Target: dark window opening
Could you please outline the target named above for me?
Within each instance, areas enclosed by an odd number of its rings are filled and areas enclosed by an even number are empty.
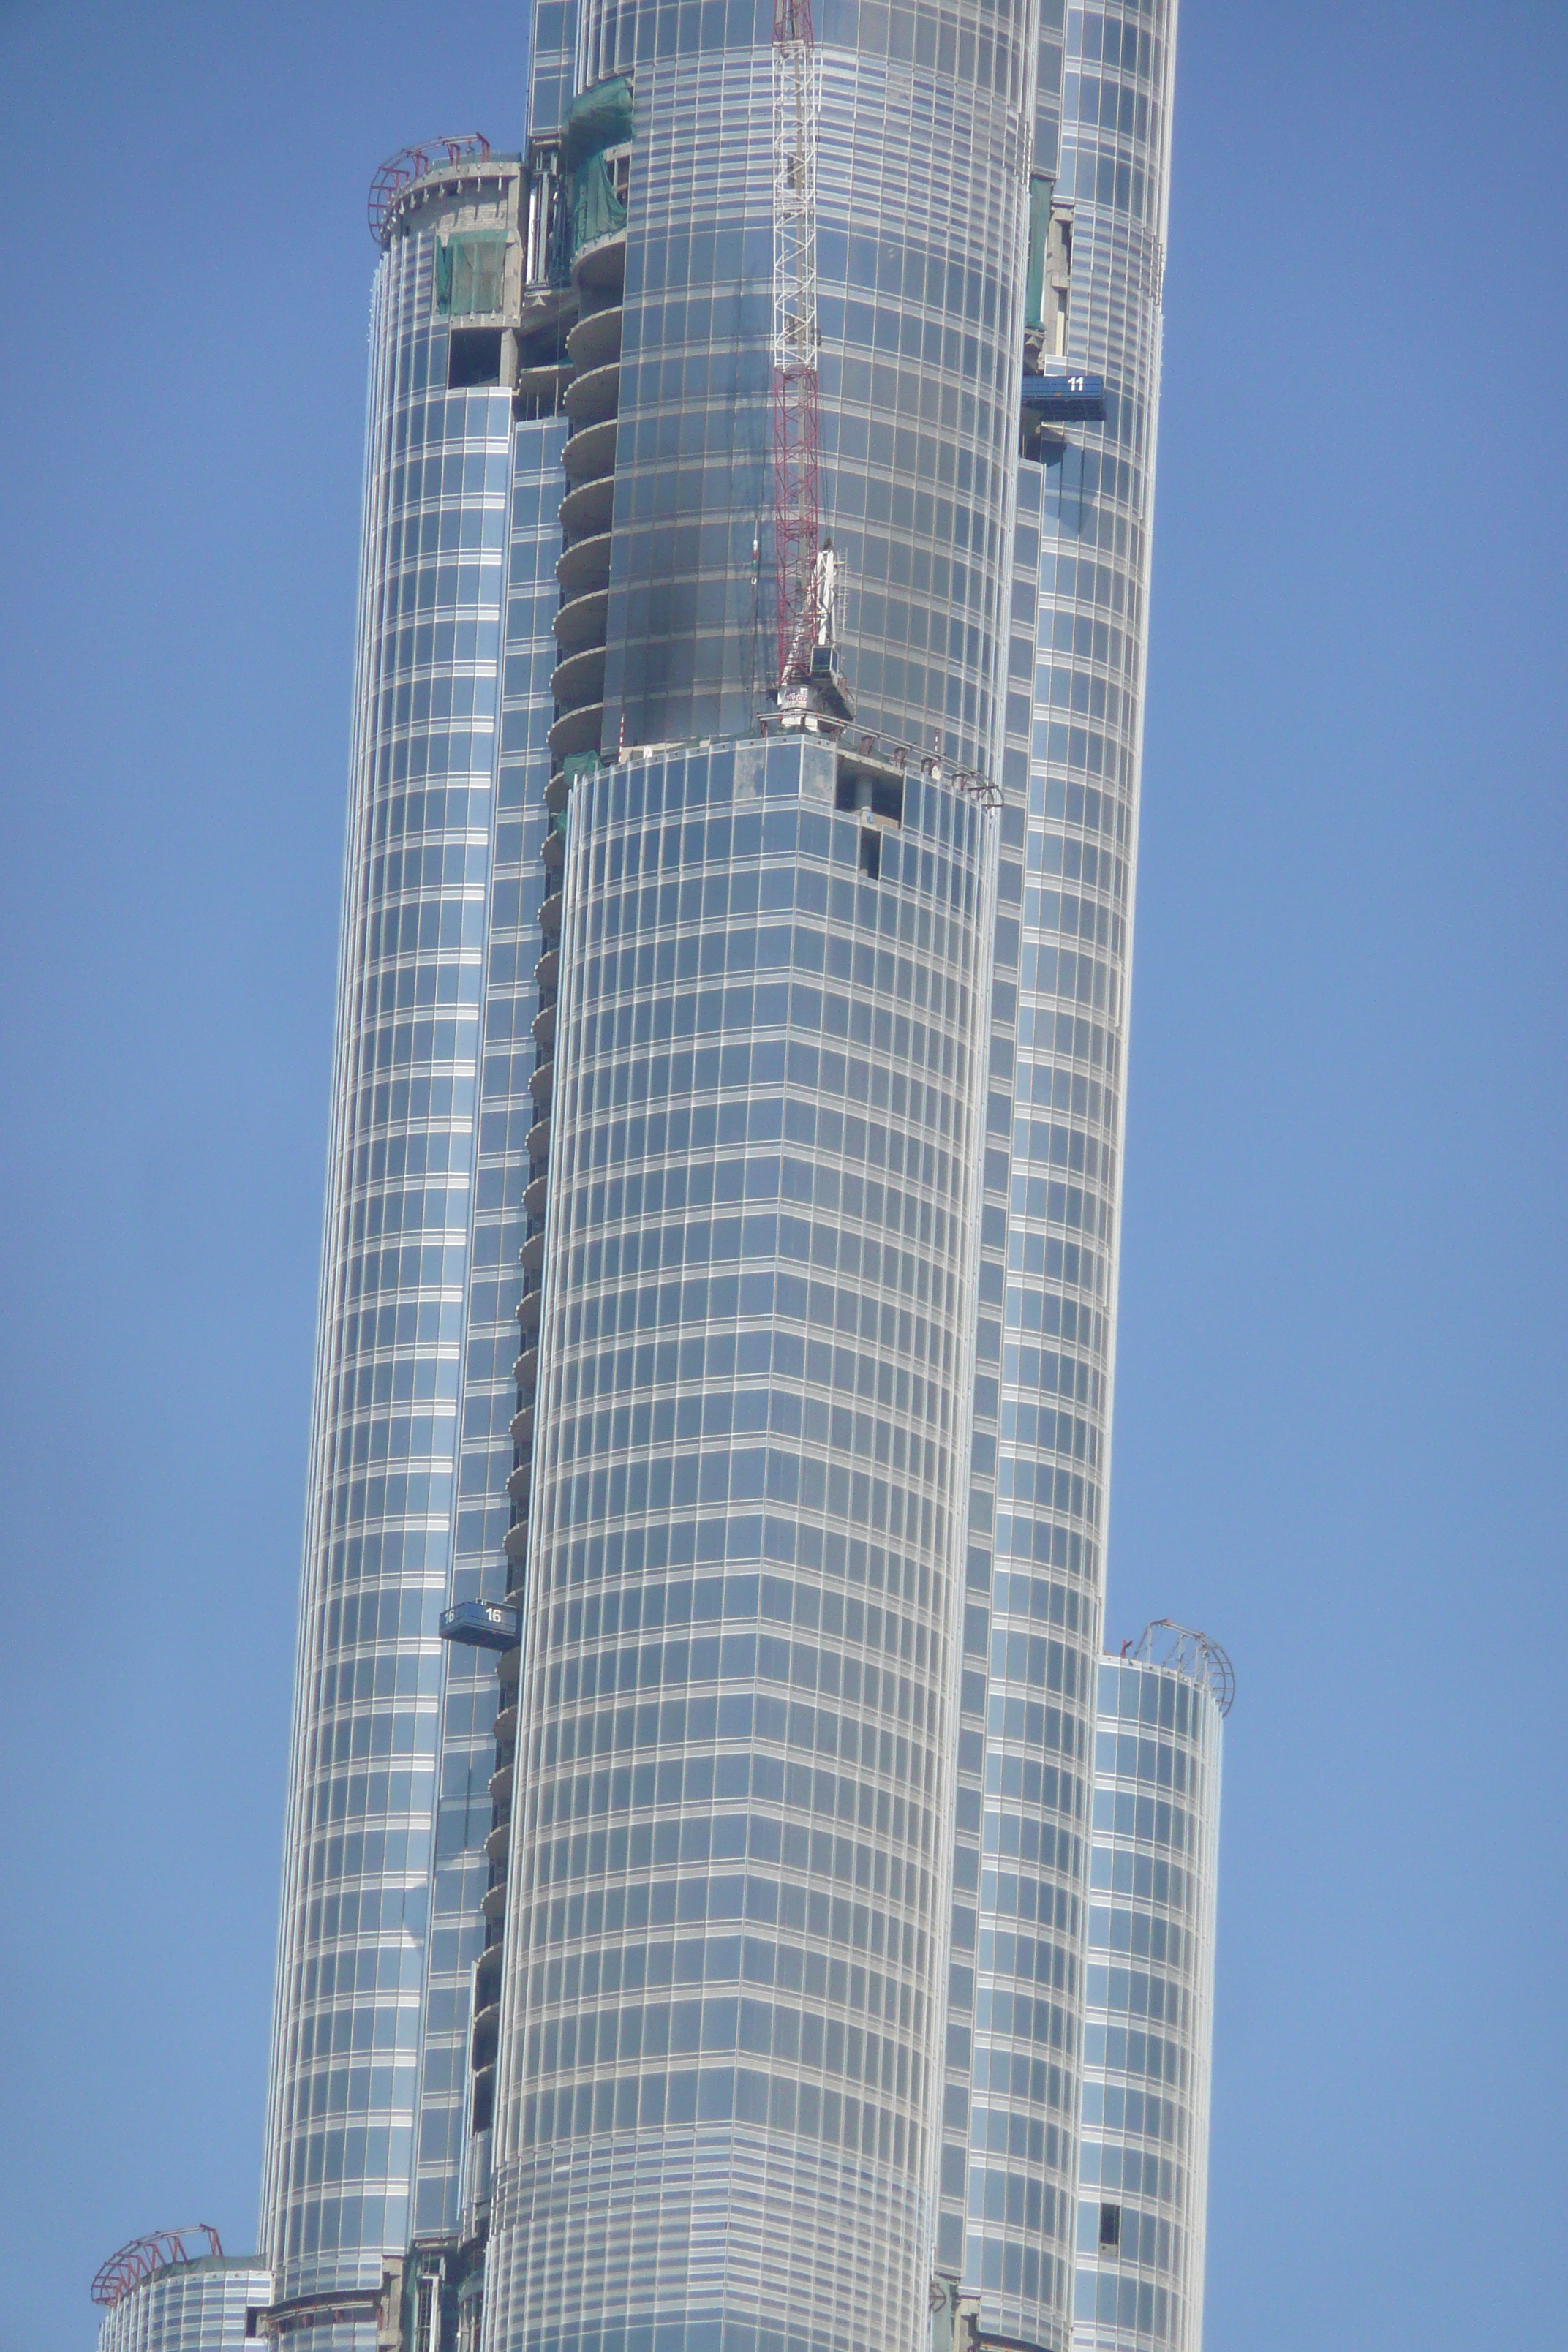
[[[866,811],[895,826],[901,824],[903,790],[901,774],[857,761],[854,756],[840,750],[834,803],[840,812]]]
[[[1020,430],[1020,454],[1025,461],[1047,467],[1061,464],[1068,446],[1065,435],[1051,429],[1026,409],[1022,417]]]
[[[1121,2228],[1121,2208],[1118,2203],[1101,2202],[1100,2207],[1099,2244],[1101,2251],[1115,2251],[1120,2249]]]
[[[859,869],[867,877],[875,880],[879,879],[881,843],[879,833],[868,827],[862,827],[859,837]]]
[[[500,384],[500,377],[502,332],[500,329],[472,328],[452,330],[449,334],[447,387],[451,389]]]
[[[561,413],[567,374],[567,364],[563,340],[557,330],[520,340],[518,355],[519,381],[518,416],[532,421]]]

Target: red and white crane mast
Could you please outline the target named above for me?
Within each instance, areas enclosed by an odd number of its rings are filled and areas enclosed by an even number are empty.
[[[778,678],[781,709],[798,699],[804,708],[813,647],[823,638],[825,593],[831,598],[831,554],[826,555],[827,581],[824,581],[818,497],[818,346],[816,239],[816,161],[818,96],[812,0],[773,0],[773,369],[775,536]]]

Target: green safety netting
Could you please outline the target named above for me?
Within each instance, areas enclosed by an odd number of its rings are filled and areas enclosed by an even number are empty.
[[[604,156],[596,153],[586,160],[573,174],[571,209],[573,251],[576,252],[587,245],[626,227],[626,207],[616,194]]]
[[[563,131],[562,160],[566,168],[574,169],[589,157],[612,147],[629,143],[633,135],[632,88],[629,77],[617,74],[600,82],[580,94],[569,108]]]
[[[437,311],[442,315],[458,318],[495,313],[503,307],[506,234],[502,231],[463,233],[438,241],[436,253],[436,293]]]
[[[1026,329],[1039,331],[1044,329],[1044,273],[1054,184],[1052,177],[1039,173],[1031,174],[1029,196],[1029,235],[1026,302]]]
[[[573,251],[625,228],[626,215],[625,205],[617,194],[605,157],[606,151],[629,143],[633,135],[632,89],[629,77],[617,74],[580,94],[569,110],[563,132],[563,162],[571,173],[571,236]]]

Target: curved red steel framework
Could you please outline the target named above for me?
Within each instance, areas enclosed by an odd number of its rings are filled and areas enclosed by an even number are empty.
[[[103,2308],[111,2308],[126,2294],[158,2270],[203,2258],[187,2251],[186,2239],[205,2238],[205,2253],[221,2258],[223,2250],[218,2232],[212,2225],[202,2223],[157,2231],[130,2241],[100,2266],[91,2284],[92,2302]]]
[[[490,143],[482,133],[447,135],[398,152],[381,164],[371,184],[367,206],[369,227],[378,245],[382,243],[386,218],[395,198],[402,189],[435,168],[483,161],[490,155]]]

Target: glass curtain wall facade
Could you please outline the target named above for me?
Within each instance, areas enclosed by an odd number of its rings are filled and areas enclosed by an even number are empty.
[[[517,204],[515,163],[429,187],[417,221],[385,253],[373,299],[360,634],[325,1235],[262,2220],[281,2305],[381,2288],[384,2256],[406,2245],[430,1905],[444,1664],[437,1626],[452,1573],[468,1283],[473,1262],[481,1013],[497,855],[497,713],[512,433],[511,396],[499,388],[452,389],[437,253],[455,237],[506,242]]]
[[[1047,178],[1062,318],[1035,365],[1102,378],[1106,416],[1034,441],[1018,474],[1005,721],[1003,846],[999,878],[987,1177],[1006,1235],[983,1269],[953,1931],[948,2127],[944,2138],[940,2255],[977,2294],[985,2327],[1046,2347],[1064,2345],[1070,2323],[1087,1808],[1102,1604],[1119,1246],[1121,1156],[1174,28],[1165,0],[1084,11],[1041,0],[1033,171]]]
[[[557,602],[558,503],[564,419],[521,419],[513,428],[495,796],[496,822],[486,944],[470,1261],[465,1321],[450,1601],[459,1602],[503,1591],[518,1349],[519,1255],[527,1237],[528,1138],[538,1114],[534,1099],[537,929],[547,880],[540,856],[546,835],[552,644],[547,631]],[[474,1968],[482,1951],[493,1807],[497,1689],[493,1659],[485,1653],[446,1643],[412,2215],[414,2235],[438,2234],[455,2229],[467,2134]]]
[[[255,2340],[255,2315],[271,2303],[272,2273],[256,2257],[226,2257],[221,2254],[160,2266],[124,2293],[106,2313],[100,2329],[97,2352],[237,2352]]]
[[[856,713],[842,747],[758,736],[773,683],[773,7],[543,0],[534,10],[528,152],[414,158],[385,215],[373,318],[360,647],[330,1181],[263,2221],[282,2332],[309,2326],[311,2352],[369,2352],[384,2266],[417,2240],[488,2246],[486,2345],[605,2352],[833,2340],[913,2346],[931,2260],[963,2281],[989,2332],[1064,2352],[1073,2327],[1094,1729],[1109,1470],[1126,1034],[1174,19],[1168,0],[1063,12],[825,0],[814,57],[821,519],[842,566],[837,637]],[[1104,418],[1019,438],[1021,383],[1039,369],[1103,378]],[[521,1609],[521,1653],[494,1662],[437,1636],[442,1607],[506,1595]],[[1025,303],[1031,221],[1050,221],[1052,321],[1043,343]],[[626,76],[629,121],[594,146],[581,110]],[[654,841],[676,897],[647,912]],[[952,788],[959,771],[996,785],[992,812]]]
[[[519,1777],[485,2315],[493,2345],[757,2344],[791,2337],[904,2347],[919,2334],[931,2235],[946,1860],[970,1365],[962,1304],[970,1294],[981,1076],[971,1049],[988,969],[990,814],[947,785],[910,779],[869,879],[858,815],[836,814],[840,762],[831,745],[796,740],[630,759],[575,784],[564,874],[545,1299],[517,1772]]]
[[[817,26],[816,155],[822,513],[849,583],[838,631],[862,728],[994,776],[1009,578],[1033,56],[1026,17],[1000,12],[862,8],[828,0]],[[773,7],[587,9],[584,39],[593,70],[631,72],[636,102],[604,746],[750,732],[773,672],[772,531]]]
[[[1223,1705],[1207,1681],[1173,1664],[1124,1661],[1100,1668],[1086,1984],[1074,2352],[1131,2352],[1147,2345],[1201,2352]]]

